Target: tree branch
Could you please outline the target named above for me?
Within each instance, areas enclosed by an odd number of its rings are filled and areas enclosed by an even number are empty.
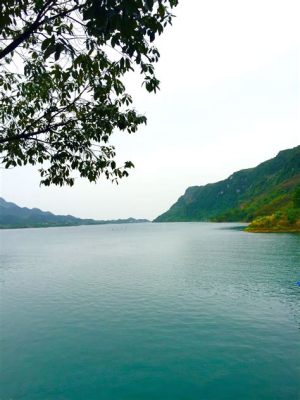
[[[45,128],[41,129],[37,131],[26,133],[22,133],[18,135],[15,135],[3,138],[0,138],[0,144],[1,144],[14,141],[18,141],[22,139],[29,139],[34,137],[34,136],[49,132],[51,130],[59,127],[64,126],[71,122],[74,122],[74,120],[68,120],[68,121],[55,124],[51,125],[49,125]]]
[[[57,18],[63,17],[76,10],[80,9],[83,6],[77,5],[70,9],[57,14],[49,18],[45,18],[41,21],[44,12],[48,6],[54,0],[49,0],[44,7],[37,16],[36,20],[30,25],[28,29],[27,29],[16,38],[6,47],[0,52],[0,60],[6,56],[13,51],[22,43],[28,39],[39,27],[45,23],[48,23]]]

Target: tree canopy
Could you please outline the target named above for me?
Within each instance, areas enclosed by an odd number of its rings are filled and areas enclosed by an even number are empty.
[[[163,32],[166,26],[172,22],[172,9],[178,4],[176,0],[1,0],[0,6],[0,149],[5,168],[30,164],[40,164],[41,184],[73,185],[75,174],[95,182],[102,174],[113,181],[128,175],[128,169],[134,166],[129,160],[119,167],[115,161],[116,152],[109,139],[116,129],[130,133],[135,132],[140,125],[146,122],[146,116],[138,114],[132,105],[132,97],[126,92],[124,77],[127,72],[139,69],[147,92],[156,92],[159,87],[159,81],[155,75],[154,65],[159,59],[159,51],[153,44],[155,38]]]
[[[294,203],[294,207],[300,209],[300,186],[298,186],[295,191],[294,193],[294,197],[293,199]]]

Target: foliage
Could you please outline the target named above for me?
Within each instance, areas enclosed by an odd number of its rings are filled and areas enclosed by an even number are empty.
[[[281,210],[278,210],[272,214],[256,218],[255,218],[247,228],[248,231],[255,232],[281,232],[285,231],[292,232],[300,232],[300,209],[298,201],[299,197],[299,187],[297,187],[292,195],[293,202],[289,202],[289,206]]]
[[[273,214],[259,217],[253,220],[250,225],[246,229],[247,231],[252,232],[300,232],[300,209],[288,209],[282,212],[277,212]]]
[[[294,207],[296,208],[300,208],[300,186],[298,187],[297,187],[294,193],[293,199]]]
[[[171,9],[177,5],[177,0],[67,0],[63,1],[49,0],[3,0],[0,4],[0,105],[0,150],[3,155],[2,160],[6,168],[22,165],[44,163],[40,171],[43,184],[74,185],[74,171],[78,171],[80,176],[95,182],[102,173],[109,179],[116,180],[128,175],[128,169],[134,166],[130,161],[120,167],[116,165],[114,147],[108,143],[114,130],[118,129],[130,133],[135,132],[140,124],[146,123],[145,116],[139,115],[131,105],[132,99],[125,89],[124,75],[138,67],[147,92],[156,92],[159,87],[159,82],[155,75],[154,64],[159,60],[159,53],[153,42],[172,21]]]
[[[251,221],[255,218],[260,216],[271,215],[278,211],[284,211],[293,207],[294,192],[300,183],[300,145],[292,149],[281,151],[276,157],[261,164],[254,168],[244,170],[236,172],[226,179],[216,183],[198,187],[198,186],[188,188],[185,193],[168,211],[157,218],[155,222],[186,221]]]

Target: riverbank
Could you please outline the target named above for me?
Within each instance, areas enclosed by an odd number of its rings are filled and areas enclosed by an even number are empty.
[[[257,218],[253,220],[245,230],[248,232],[259,232],[270,233],[274,232],[296,233],[300,233],[300,211],[295,209],[291,209],[283,212],[277,212],[271,215]]]

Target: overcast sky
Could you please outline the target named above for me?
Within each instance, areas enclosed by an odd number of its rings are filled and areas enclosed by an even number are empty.
[[[280,150],[300,145],[300,94],[299,82],[300,34],[299,23],[300,5],[299,0],[226,0],[203,1],[199,0],[181,0],[175,13],[177,17],[172,27],[167,30],[157,43],[162,57],[156,71],[161,81],[161,91],[155,95],[150,95],[140,88],[139,75],[130,76],[128,88],[135,100],[135,106],[139,112],[147,115],[149,123],[134,134],[116,134],[111,140],[116,146],[119,160],[132,160],[136,167],[129,178],[123,180],[116,186],[102,179],[96,185],[77,178],[74,188],[39,187],[39,175],[36,169],[29,167],[1,171],[1,196],[22,206],[36,207],[56,213],[101,219],[136,217],[154,218],[172,205],[188,186],[205,184],[223,179],[236,170],[255,166],[266,159],[274,157]]]

